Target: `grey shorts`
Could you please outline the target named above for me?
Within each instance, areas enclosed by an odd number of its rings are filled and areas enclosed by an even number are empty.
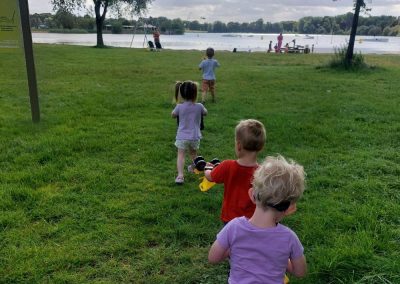
[[[188,150],[192,149],[194,150],[198,150],[200,146],[200,140],[176,140],[175,145],[178,149]]]

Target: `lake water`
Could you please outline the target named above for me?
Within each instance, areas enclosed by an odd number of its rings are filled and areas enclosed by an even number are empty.
[[[232,51],[234,47],[239,51],[249,51],[253,52],[262,51],[266,51],[270,40],[273,40],[273,46],[276,42],[277,34],[260,34],[238,33],[225,34],[223,33],[186,33],[183,35],[162,35],[160,38],[163,48],[177,50],[204,50],[208,47],[212,47],[216,50],[225,50]],[[283,45],[287,43],[292,47],[294,39],[297,45],[308,46],[311,48],[314,44],[314,52],[321,53],[333,53],[334,49],[345,45],[350,36],[334,35],[310,35],[284,34]],[[356,36],[355,51],[360,51],[364,54],[374,53],[381,54],[400,54],[400,37],[379,37],[375,38],[371,36]],[[92,46],[96,45],[96,34],[68,34],[46,33],[32,33],[33,43],[63,44]],[[151,34],[146,35],[140,34],[104,34],[103,39],[105,44],[110,46],[132,48],[140,48],[147,47],[147,40],[153,40]]]

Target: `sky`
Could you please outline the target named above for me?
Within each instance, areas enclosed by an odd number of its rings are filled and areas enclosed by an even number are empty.
[[[297,20],[306,16],[333,16],[347,13],[352,11],[353,4],[353,0],[249,0],[245,1],[241,0],[154,0],[145,16],[158,17],[163,16],[170,19],[179,18],[192,21],[197,20],[200,22],[213,22],[218,20],[226,23],[230,21],[237,22],[253,22],[262,18],[265,22],[277,22],[291,20]],[[400,16],[400,0],[366,0],[367,5],[372,9],[369,15],[376,16],[385,15]],[[53,12],[50,0],[28,0],[29,4],[30,13],[40,13]],[[93,3],[91,0],[87,0],[88,4]]]

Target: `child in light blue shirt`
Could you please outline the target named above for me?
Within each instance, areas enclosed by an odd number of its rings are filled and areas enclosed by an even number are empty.
[[[212,101],[215,102],[215,83],[216,79],[215,72],[215,68],[219,67],[220,65],[217,60],[213,59],[214,53],[214,49],[210,47],[211,48],[207,48],[206,52],[207,58],[204,59],[199,65],[199,70],[202,70],[203,73],[202,78],[202,103],[205,103],[205,99],[207,94],[208,89],[209,90],[212,97]]]

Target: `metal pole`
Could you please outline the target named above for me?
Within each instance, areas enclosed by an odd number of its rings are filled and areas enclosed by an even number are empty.
[[[18,0],[21,18],[21,24],[23,36],[23,43],[24,47],[27,72],[29,91],[30,101],[31,107],[32,120],[35,124],[40,121],[40,114],[38,94],[36,76],[34,60],[33,51],[31,30],[30,26],[29,15],[28,0]]]

